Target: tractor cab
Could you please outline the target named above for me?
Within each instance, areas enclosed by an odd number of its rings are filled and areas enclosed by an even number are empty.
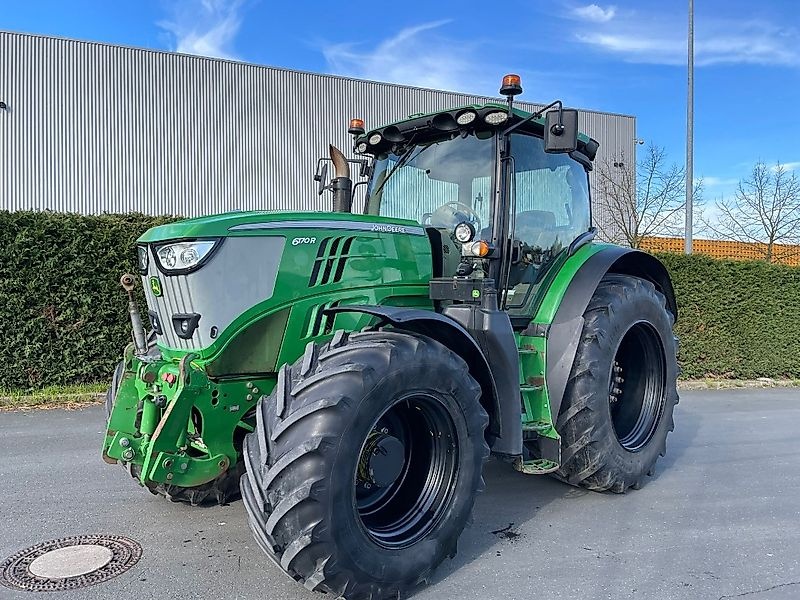
[[[439,260],[436,269],[438,276],[470,275],[474,277],[490,277],[491,264],[500,260],[505,239],[509,255],[502,293],[510,313],[527,314],[539,283],[548,269],[573,242],[591,231],[588,171],[592,166],[588,155],[546,152],[542,135],[543,123],[531,118],[504,140],[503,128],[487,123],[503,118],[507,127],[534,115],[513,111],[510,125],[507,109],[501,105],[487,104],[428,116],[430,127],[410,136],[408,144],[385,142],[387,133],[374,132],[357,143],[356,148],[371,153],[374,159],[365,200],[364,213],[418,221],[428,229]],[[441,131],[434,125],[445,120],[442,115],[452,117],[454,123],[467,122],[455,131]],[[497,191],[498,177],[506,177],[511,183],[507,198]],[[399,126],[393,125],[387,135],[398,140]],[[507,239],[500,230],[504,219],[509,223]]]

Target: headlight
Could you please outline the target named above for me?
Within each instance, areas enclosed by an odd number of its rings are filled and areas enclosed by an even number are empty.
[[[382,137],[380,133],[373,133],[368,139],[369,144],[374,146],[375,145],[379,144],[383,138]]]
[[[147,246],[141,245],[137,245],[137,255],[138,269],[141,274],[146,274],[148,270],[149,262],[149,257],[148,250]]]
[[[214,240],[196,240],[198,241],[170,243],[160,246],[156,249],[156,254],[160,267],[166,272],[175,272],[190,271],[199,267],[218,242]]]
[[[500,124],[504,122],[508,119],[508,113],[505,111],[494,111],[490,112],[484,116],[484,121],[491,125],[496,125]]]
[[[454,234],[457,241],[461,243],[466,243],[471,241],[474,237],[475,233],[475,229],[471,223],[467,222],[460,222],[455,228]]]

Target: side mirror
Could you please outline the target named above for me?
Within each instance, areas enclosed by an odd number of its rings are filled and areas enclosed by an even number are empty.
[[[327,186],[327,180],[328,166],[327,162],[320,161],[320,166],[318,172],[314,175],[314,179],[318,184],[318,195],[322,195]]]
[[[550,153],[566,153],[571,152],[577,149],[578,133],[578,111],[574,109],[564,109],[562,110],[552,110],[547,112],[545,116],[544,141],[545,152]]]

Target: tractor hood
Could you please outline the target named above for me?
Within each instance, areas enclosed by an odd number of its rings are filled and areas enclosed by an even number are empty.
[[[378,216],[328,212],[250,211],[248,212],[233,212],[184,220],[151,228],[138,239],[140,243],[162,242],[171,240],[250,235],[257,231],[276,230],[282,229],[288,232],[297,229],[357,229],[355,230],[425,235],[418,222]]]
[[[281,341],[286,335],[301,342],[314,341],[330,333],[333,323],[323,311],[342,303],[397,304],[410,302],[416,306],[427,301],[427,284],[433,273],[430,241],[423,227],[417,222],[369,215],[323,212],[238,212],[186,220],[156,227],[139,237],[137,251],[150,320],[163,354],[176,357],[190,351],[209,364],[209,373],[219,376],[269,372],[275,366]]]

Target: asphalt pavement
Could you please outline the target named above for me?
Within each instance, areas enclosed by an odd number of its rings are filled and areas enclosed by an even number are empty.
[[[451,599],[712,599],[779,600],[800,598],[800,389],[750,389],[684,392],[676,412],[676,430],[669,438],[667,456],[659,461],[655,476],[640,490],[621,495],[599,494],[572,488],[550,478],[518,474],[502,463],[490,463],[486,469],[487,491],[477,500],[474,523],[461,537],[458,556],[441,566],[433,583],[412,595],[416,600]],[[264,556],[250,536],[241,502],[215,508],[192,508],[163,501],[138,487],[121,468],[103,463],[99,453],[104,427],[102,407],[73,411],[0,412],[0,561],[21,549],[45,540],[81,534],[117,534],[131,537],[143,545],[143,557],[135,567],[111,581],[77,591],[48,593],[48,600],[100,599],[309,600],[327,597],[309,592],[285,576]],[[1,600],[28,600],[38,595],[0,587]]]

